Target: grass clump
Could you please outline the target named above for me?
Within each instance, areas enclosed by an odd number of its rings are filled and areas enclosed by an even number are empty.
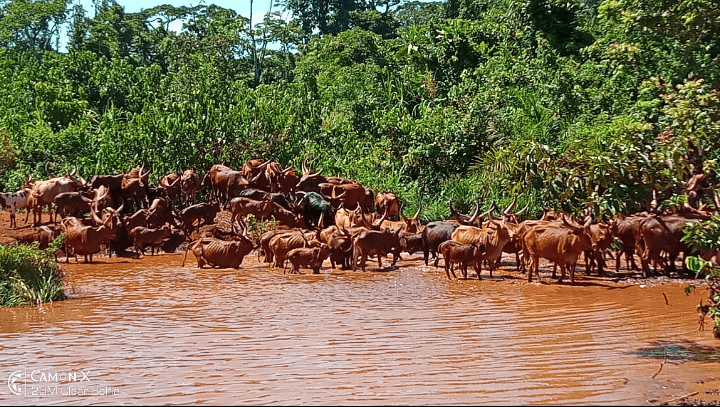
[[[58,237],[47,249],[40,249],[38,242],[28,245],[14,243],[9,245],[0,244],[0,306],[7,307],[34,305],[65,299],[63,284],[65,274],[58,264],[53,253],[62,243],[62,237]]]

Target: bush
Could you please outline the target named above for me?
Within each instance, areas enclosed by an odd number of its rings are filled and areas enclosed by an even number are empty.
[[[62,236],[53,242],[48,249],[40,250],[37,242],[31,245],[12,244],[10,245],[0,244],[0,306],[9,307],[39,304],[53,301],[64,300],[63,282],[65,275],[64,271],[60,268],[53,254],[62,241]]]

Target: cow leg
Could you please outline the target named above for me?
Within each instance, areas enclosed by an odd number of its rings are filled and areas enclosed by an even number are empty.
[[[382,257],[379,253],[377,256],[378,264],[379,269],[382,270]]]
[[[557,264],[558,263],[554,263],[553,265],[553,269],[551,278],[555,279],[556,278]]]

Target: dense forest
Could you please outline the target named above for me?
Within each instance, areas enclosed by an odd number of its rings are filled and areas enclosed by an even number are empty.
[[[390,0],[282,0],[266,11],[264,21],[251,21],[231,10],[211,4],[183,7],[164,5],[129,14],[113,0],[97,0],[92,11],[65,0],[4,0],[0,2],[0,186],[4,192],[17,190],[28,175],[39,180],[77,167],[79,175],[114,174],[141,165],[152,169],[151,180],[191,167],[203,173],[217,162],[239,169],[248,158],[272,159],[299,169],[304,159],[321,173],[354,179],[376,191],[395,191],[410,214],[422,205],[424,221],[447,217],[449,200],[460,210],[471,211],[474,202],[506,204],[518,195],[518,205],[529,203],[533,215],[548,207],[577,213],[590,206],[598,216],[639,211],[652,199],[662,204],[714,202],[720,154],[720,4],[719,0],[452,0],[437,2]],[[60,47],[63,32],[69,32],[67,47]],[[180,33],[169,27],[182,22]]]

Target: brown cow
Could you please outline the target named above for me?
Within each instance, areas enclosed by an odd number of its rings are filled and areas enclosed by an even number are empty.
[[[301,247],[318,247],[322,243],[319,239],[319,231],[315,232],[311,232],[310,238],[300,231],[294,231],[291,233],[279,234],[271,238],[268,247],[271,252],[274,260],[273,267],[282,268],[287,258],[287,254],[290,250]]]
[[[506,226],[504,220],[499,222],[497,221],[489,222],[487,226],[483,228],[461,225],[452,233],[452,240],[465,244],[479,244],[484,247],[483,260],[488,260],[490,275],[492,278],[492,271],[496,266],[497,260],[501,257],[504,247],[512,238],[514,234],[513,228]],[[476,264],[478,273],[480,274],[482,262]]]
[[[231,224],[233,232],[237,233],[236,226],[236,221],[242,230],[241,234],[246,234],[248,226],[245,222],[245,217],[251,214],[258,220],[263,220],[268,219],[273,212],[274,207],[270,198],[263,199],[258,201],[247,197],[235,197],[230,200],[226,206],[226,207],[231,213]]]
[[[388,220],[394,221],[399,220],[400,208],[400,203],[398,198],[395,193],[387,191],[383,191],[378,193],[375,197],[374,203],[378,213],[384,213],[386,210],[388,213]]]
[[[258,259],[261,252],[264,254],[263,262],[268,263],[273,263],[273,254],[269,247],[271,239],[277,235],[291,233],[295,232],[294,230],[280,229],[270,230],[263,233],[258,239],[258,245],[260,249],[258,252]]]
[[[595,248],[589,230],[592,220],[589,216],[586,222],[581,228],[573,225],[563,216],[562,218],[563,226],[552,223],[531,227],[523,236],[523,251],[525,258],[529,260],[531,265],[528,274],[528,282],[532,282],[533,270],[540,282],[539,263],[541,257],[559,265],[562,273],[557,283],[561,283],[566,273],[566,266],[575,264],[580,254],[585,250]],[[571,284],[574,284],[574,266],[570,268]]]
[[[608,223],[602,222],[590,224],[591,237],[595,245],[595,250],[588,250],[584,251],[586,264],[586,274],[590,273],[594,265],[596,264],[598,268],[598,275],[603,277],[605,263],[604,254],[611,249],[612,244],[617,233],[617,225],[614,220],[610,220]]]
[[[165,197],[171,202],[179,201],[181,195],[182,185],[182,177],[176,173],[171,173],[164,176],[160,181],[158,188]]]
[[[395,231],[388,231],[366,230],[361,232],[353,238],[353,247],[352,268],[354,272],[357,268],[358,258],[360,258],[360,267],[364,273],[366,266],[366,261],[369,256],[377,256],[378,262],[378,267],[382,270],[382,257],[391,253],[393,254],[392,267],[396,264],[402,249],[399,236],[401,230]]]
[[[130,235],[137,253],[140,254],[145,255],[145,250],[148,245],[151,249],[151,255],[156,254],[156,248],[159,253],[159,246],[171,235],[171,229],[169,224],[165,224],[162,228],[148,228],[141,226],[136,227],[130,231]]]
[[[383,229],[390,229],[394,230],[401,229],[404,233],[408,233],[413,234],[422,232],[422,227],[419,221],[419,215],[422,209],[419,207],[416,213],[413,217],[409,218],[404,215],[402,209],[400,209],[399,213],[402,218],[402,220],[384,220],[380,227]],[[388,214],[388,219],[391,217]]]
[[[95,219],[96,222],[101,222],[101,226],[97,227],[91,226],[84,226],[79,219],[71,217],[66,218],[61,221],[61,227],[66,236],[65,239],[65,252],[68,253],[68,249],[72,248],[77,262],[77,255],[83,255],[86,263],[91,262],[93,254],[100,252],[101,246],[103,245],[107,246],[109,242],[117,233],[115,220],[113,216],[108,216],[106,220]],[[67,255],[66,262],[69,262],[69,255]],[[92,212],[93,217],[97,218],[96,214]]]
[[[329,247],[321,242],[320,245],[316,247],[311,247],[295,248],[287,253],[287,258],[292,265],[291,274],[300,274],[299,271],[301,266],[307,267],[312,269],[314,274],[319,274],[319,271],[323,263],[329,256]],[[285,273],[285,268],[282,272]]]
[[[438,245],[438,253],[442,254],[444,262],[447,278],[451,281],[450,272],[456,280],[458,278],[452,269],[453,264],[459,264],[463,275],[463,279],[467,279],[467,267],[471,264],[475,265],[475,269],[479,280],[481,279],[480,269],[476,266],[482,262],[483,249],[482,245],[478,243],[468,244],[464,244],[451,240],[447,240]]]
[[[619,272],[620,264],[623,253],[626,259],[626,265],[628,270],[640,270],[636,263],[634,258],[635,252],[635,234],[639,233],[639,229],[642,222],[650,213],[642,212],[628,216],[622,215],[617,215],[613,218],[617,225],[617,236],[621,244],[620,248],[615,252],[616,260],[616,273]]]
[[[196,195],[199,190],[201,186],[201,181],[198,175],[194,169],[188,169],[183,172],[181,179],[181,188],[184,195],[185,202],[184,205],[187,205],[188,203],[195,204]]]
[[[201,238],[194,241],[190,244],[186,250],[182,265],[184,267],[188,251],[192,250],[198,264],[198,268],[203,268],[206,264],[212,267],[227,268],[239,268],[245,256],[255,249],[255,246],[249,238],[243,236],[238,240],[226,241],[213,238]]]
[[[684,235],[683,230],[684,226],[690,222],[711,219],[707,215],[687,212],[675,213],[649,216],[642,221],[639,230],[635,230],[635,237],[636,249],[640,254],[643,273],[643,277],[647,277],[649,273],[649,261],[654,261],[659,264],[663,264],[665,260],[660,253],[665,252],[669,259],[668,271],[675,272],[675,259],[682,252],[685,258],[689,253],[690,247],[680,240]],[[687,271],[684,262],[682,270]]]

